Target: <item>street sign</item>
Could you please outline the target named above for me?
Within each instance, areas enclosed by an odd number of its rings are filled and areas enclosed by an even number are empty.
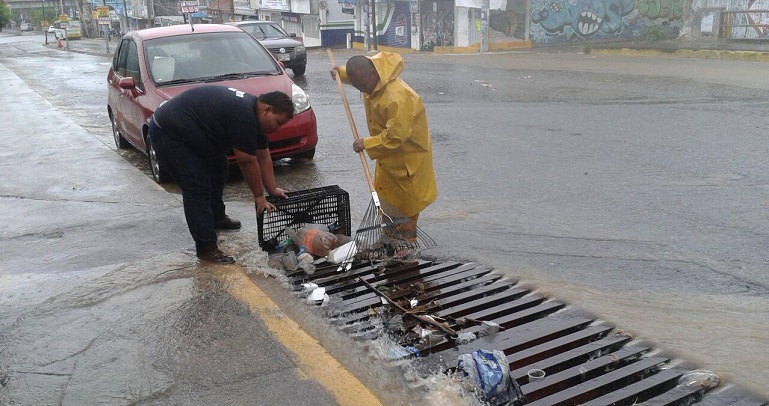
[[[199,12],[199,2],[196,0],[192,0],[194,1],[182,1],[180,4],[182,13],[192,13]]]
[[[97,7],[96,10],[98,14],[98,17],[101,18],[105,17],[109,18],[110,14],[109,9],[109,7],[101,6],[102,7]]]

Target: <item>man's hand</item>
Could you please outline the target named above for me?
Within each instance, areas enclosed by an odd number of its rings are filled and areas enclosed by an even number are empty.
[[[262,197],[257,197],[255,200],[255,207],[257,214],[258,215],[264,213],[262,212],[266,212],[268,213],[276,209],[276,207],[272,204],[268,202],[264,196],[260,196]]]
[[[336,80],[336,75],[338,75],[339,70],[339,66],[336,65],[331,68],[330,73],[332,77],[332,79]]]
[[[270,191],[268,191],[270,195],[286,199],[287,198],[286,191],[285,189],[279,188],[276,187],[274,190]]]
[[[353,144],[353,148],[356,153],[358,153],[362,152],[365,148],[364,140],[362,139],[356,139]]]

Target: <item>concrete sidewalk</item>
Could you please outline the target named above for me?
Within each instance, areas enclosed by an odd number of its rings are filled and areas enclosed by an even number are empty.
[[[0,404],[36,405],[133,404],[261,404],[300,404],[337,405],[379,404],[378,399],[290,318],[249,277],[242,266],[207,266],[197,262],[184,221],[180,196],[163,189],[69,117],[32,88],[0,61],[0,120],[7,129],[0,138],[2,183],[0,187],[0,214],[2,250],[0,272]],[[252,204],[227,204],[232,216],[243,220],[244,230],[219,235],[228,251],[241,253],[239,265],[257,265],[241,256],[254,248],[256,223]],[[85,40],[72,49],[91,45],[92,41]]]

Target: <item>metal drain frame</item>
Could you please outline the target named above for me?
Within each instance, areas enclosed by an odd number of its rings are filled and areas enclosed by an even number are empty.
[[[697,385],[687,386],[679,383],[679,379],[692,368],[655,350],[652,344],[635,339],[610,325],[560,301],[543,296],[480,264],[418,260],[381,266],[359,265],[344,273],[337,273],[337,266],[319,267],[313,275],[298,273],[287,275],[291,291],[300,292],[304,283],[313,283],[324,288],[332,299],[329,305],[321,308],[331,323],[357,340],[371,340],[385,333],[381,321],[372,318],[371,310],[385,306],[382,299],[358,279],[364,279],[378,289],[386,288],[388,297],[396,301],[414,298],[421,304],[432,304],[429,314],[451,319],[487,320],[499,324],[503,329],[493,336],[480,338],[463,345],[457,345],[454,340],[443,338],[419,348],[418,354],[404,350],[403,358],[419,357],[420,368],[425,370],[448,369],[454,366],[459,355],[481,348],[502,350],[507,356],[512,377],[518,382],[527,398],[527,405],[560,405],[607,406],[636,405],[659,406],[720,405],[769,406],[769,400],[759,398],[739,386],[728,384],[709,390]],[[546,379],[530,383],[526,372],[534,367],[546,371]],[[478,332],[480,326],[465,326],[464,332]],[[412,321],[403,323],[407,329],[418,324]]]

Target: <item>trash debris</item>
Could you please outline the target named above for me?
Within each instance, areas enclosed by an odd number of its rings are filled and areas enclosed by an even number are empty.
[[[306,283],[302,284],[303,289],[303,293],[309,293],[318,288],[318,285],[314,283]]]
[[[315,271],[316,267],[315,266],[315,259],[311,254],[307,253],[303,253],[297,257],[298,262],[297,269],[301,269],[305,273],[308,275],[312,275]]]
[[[541,369],[531,369],[527,371],[527,375],[529,379],[529,383],[537,381],[540,381],[544,379],[546,375],[545,371]]]
[[[713,371],[699,370],[692,370],[682,375],[679,379],[679,384],[689,387],[694,386],[699,386],[706,389],[711,389],[720,385],[720,379]]]
[[[310,304],[320,305],[322,306],[328,303],[330,299],[326,291],[325,287],[318,287],[313,290],[307,298],[307,302]]]
[[[410,346],[406,347],[396,346],[390,350],[389,354],[392,359],[400,359],[411,356],[418,356],[420,352],[419,349]]]
[[[326,259],[330,262],[334,264],[340,264],[344,262],[345,258],[354,256],[357,250],[355,241],[351,241],[332,250],[326,255]]]
[[[470,342],[475,340],[477,338],[475,334],[476,333],[468,332],[459,332],[455,342],[458,344],[466,344]]]
[[[482,337],[492,336],[497,333],[500,329],[500,325],[496,323],[489,321],[482,321],[481,325],[481,329],[479,330],[477,334],[479,338]]]
[[[283,253],[275,254],[270,255],[268,259],[268,265],[274,268],[278,269],[282,269],[290,271],[296,270],[298,263],[296,255],[293,251]]]
[[[339,245],[339,236],[330,232],[315,228],[304,226],[295,231],[288,226],[285,230],[286,235],[296,244],[300,246],[304,246],[306,251],[315,256],[326,256],[330,250],[335,248]]]
[[[497,350],[490,351],[479,349],[471,353],[459,355],[457,363],[457,373],[466,378],[465,383],[471,385],[471,389],[475,391],[480,398],[491,405],[499,405],[508,404],[518,406],[526,403],[520,387],[515,380],[510,377],[508,362],[504,352]]]
[[[403,319],[401,315],[396,315],[391,318],[385,323],[384,327],[391,331],[403,331],[404,327]]]

